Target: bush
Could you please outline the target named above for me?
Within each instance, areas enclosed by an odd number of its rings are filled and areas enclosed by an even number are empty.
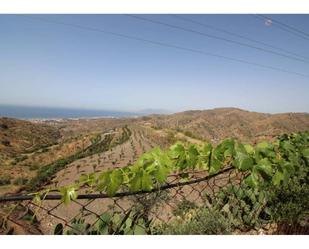
[[[305,229],[307,235],[309,232],[309,162],[307,158],[304,158],[300,167],[295,175],[290,180],[288,185],[276,188],[272,191],[274,191],[269,201],[268,206],[271,212],[273,220],[279,225],[278,230],[282,230],[279,228],[283,226],[283,230],[277,232],[287,233],[298,233],[297,230],[301,227]],[[291,227],[288,232],[285,231],[285,227]],[[293,227],[296,227],[295,231],[293,231]]]
[[[93,224],[87,223],[82,215],[74,218],[70,224],[70,229],[64,229],[64,226],[60,223],[56,225],[54,232],[55,235],[111,235],[144,235],[149,233],[149,223],[145,222],[138,212],[133,211],[135,210],[130,210],[126,215],[116,212],[111,214],[107,212],[103,213],[99,218],[98,221]]]
[[[173,214],[176,216],[183,216],[191,210],[197,208],[196,204],[193,202],[186,200],[188,199],[183,199],[177,206],[177,207],[174,211],[173,209]]]
[[[168,131],[166,138],[167,138],[168,143],[173,144],[177,141],[177,139],[175,135],[175,132],[171,131]]]
[[[199,209],[191,210],[182,218],[178,216],[176,221],[173,222],[160,229],[159,234],[183,235],[218,235],[231,234],[231,225],[228,219],[219,212],[215,210],[212,210],[204,208]]]
[[[187,135],[185,136],[190,137],[194,139],[203,140],[201,137],[195,134],[190,131],[186,130],[183,131],[184,135]]]
[[[294,224],[298,224],[302,226],[309,226],[309,184],[302,184],[302,185],[294,183],[286,187],[282,188],[276,190],[274,196],[270,202],[269,207],[273,215],[273,219],[280,224],[286,224],[290,225]]]

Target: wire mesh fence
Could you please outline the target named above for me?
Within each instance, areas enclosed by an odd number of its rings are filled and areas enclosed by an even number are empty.
[[[103,193],[88,193],[86,188],[82,190],[77,199],[66,205],[61,201],[61,195],[55,194],[49,194],[40,202],[34,201],[32,195],[5,196],[0,198],[1,212],[0,216],[1,234],[63,234],[66,230],[66,234],[155,234],[153,227],[161,227],[179,219],[185,219],[182,215],[182,211],[200,207],[207,208],[215,204],[210,200],[216,197],[224,190],[233,187],[237,191],[241,191],[241,183],[246,173],[237,171],[233,168],[226,168],[220,172],[210,176],[207,171],[201,171],[187,172],[185,177],[181,174],[170,175],[164,185],[149,191],[129,192],[124,189],[112,198]],[[309,234],[309,227],[285,226],[272,226],[268,223],[262,231],[253,229],[255,234]],[[233,208],[244,208],[240,199]],[[263,208],[262,202],[254,207]],[[256,209],[249,218],[254,219]],[[232,233],[243,233],[236,230]],[[225,219],[231,219],[227,215]],[[222,209],[226,209],[226,204]]]

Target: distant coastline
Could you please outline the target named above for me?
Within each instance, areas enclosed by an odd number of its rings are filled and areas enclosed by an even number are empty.
[[[22,106],[4,105],[0,105],[0,117],[6,117],[22,119],[29,120],[52,120],[75,119],[84,119],[107,118],[111,118],[132,117],[141,116],[141,113],[126,112],[116,111],[98,110],[84,109],[62,108],[44,107],[34,107]]]

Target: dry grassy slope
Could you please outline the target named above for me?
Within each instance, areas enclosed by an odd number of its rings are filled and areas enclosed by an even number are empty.
[[[179,129],[192,132],[193,134],[212,141],[215,142],[228,137],[235,137],[247,142],[255,142],[260,140],[267,139],[282,133],[287,133],[299,131],[309,130],[309,114],[304,113],[267,114],[263,113],[251,112],[234,108],[217,108],[217,109],[198,111],[189,111],[168,115],[153,116],[147,122],[156,127],[161,128]]]
[[[36,124],[31,122],[9,118],[0,118],[0,150],[1,154],[9,155],[18,154],[30,151],[43,145],[55,143],[60,137],[59,130],[51,126],[42,124]]]
[[[47,124],[57,127],[60,131],[62,136],[66,138],[70,137],[74,137],[81,134],[98,133],[105,132],[113,128],[118,128],[134,123],[136,119],[126,118],[98,118],[94,119],[83,119],[69,120],[57,121],[58,122],[52,121],[43,121]]]

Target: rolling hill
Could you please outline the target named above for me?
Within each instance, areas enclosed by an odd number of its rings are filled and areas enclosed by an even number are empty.
[[[53,144],[60,138],[60,133],[58,129],[49,125],[32,123],[27,121],[10,118],[0,118],[0,148],[1,154],[5,154],[10,155],[23,153],[33,151],[42,146]]]
[[[265,139],[269,139],[282,133],[288,133],[307,130],[309,129],[309,113],[294,113],[272,114],[260,113],[247,111],[235,108],[216,108],[218,109],[206,110],[187,111],[168,115],[154,115],[147,119],[145,123],[157,129],[172,129],[180,131],[192,136],[217,142],[222,139],[229,137],[234,137],[246,142],[254,142]]]

